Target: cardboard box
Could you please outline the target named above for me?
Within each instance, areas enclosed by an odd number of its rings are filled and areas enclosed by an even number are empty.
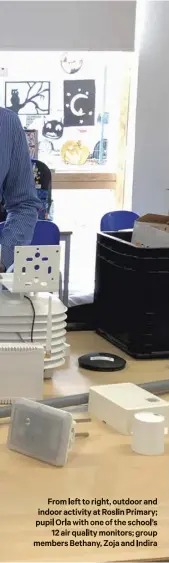
[[[134,225],[131,243],[135,246],[138,246],[154,248],[160,248],[169,247],[169,216],[161,215],[148,214],[143,216],[136,220]]]

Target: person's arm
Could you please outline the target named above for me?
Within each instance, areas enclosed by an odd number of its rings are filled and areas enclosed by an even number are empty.
[[[6,269],[13,264],[14,257],[14,250],[15,246],[28,245],[31,243],[38,216],[38,212],[40,205],[37,197],[33,173],[26,136],[18,117],[14,114],[13,118],[13,140],[10,167],[3,188],[3,194],[7,216],[1,238],[1,263]]]

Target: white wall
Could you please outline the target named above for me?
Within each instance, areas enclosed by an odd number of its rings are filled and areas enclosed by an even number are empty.
[[[146,2],[145,12],[144,29],[142,37],[138,71],[138,84],[136,118],[134,169],[132,206],[134,210],[140,214],[148,212],[161,213],[169,213],[169,95],[169,2],[156,0]]]
[[[107,50],[128,51],[133,50],[134,46],[135,16],[135,1],[88,1],[56,1],[52,2],[48,1],[23,1],[0,1],[0,49],[15,50],[76,50]]]

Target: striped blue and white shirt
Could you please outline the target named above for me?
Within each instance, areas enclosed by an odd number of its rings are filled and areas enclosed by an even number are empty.
[[[32,167],[25,133],[17,115],[11,111],[0,107],[0,202],[3,196],[7,213],[7,219],[2,233],[0,237],[1,253],[1,262],[7,268],[12,265],[14,257],[14,246],[29,245],[31,242],[36,222],[38,217],[39,201],[37,197]]]

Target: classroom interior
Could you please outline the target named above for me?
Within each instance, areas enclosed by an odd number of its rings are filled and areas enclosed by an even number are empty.
[[[168,525],[169,521],[169,441],[168,437],[169,419],[169,254],[168,231],[169,201],[168,116],[169,112],[168,83],[168,58],[169,3],[163,0],[113,1],[14,1],[0,1],[0,106],[17,114],[26,136],[40,208],[38,219],[30,246],[16,248],[14,262],[7,272],[0,274],[0,456],[0,561],[23,562],[67,562],[167,561],[169,557]],[[111,520],[111,511],[100,512],[107,504],[117,506],[117,520]],[[0,240],[8,213],[2,207],[0,217]],[[79,509],[66,518],[62,507],[64,503]],[[56,521],[49,509],[53,498],[56,511]],[[102,525],[107,539],[103,541],[99,536]],[[126,501],[130,511],[118,511]],[[141,520],[137,510],[139,502],[143,509]],[[141,243],[137,241],[137,226],[140,230]],[[92,517],[86,511],[89,504]]]

